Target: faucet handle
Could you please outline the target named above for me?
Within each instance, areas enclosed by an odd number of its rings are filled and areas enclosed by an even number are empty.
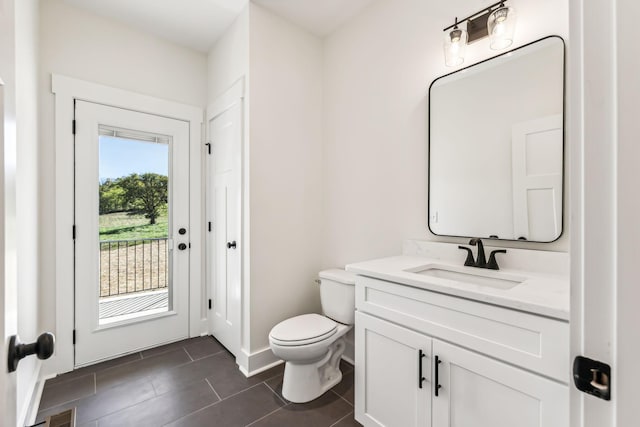
[[[498,270],[499,270],[499,266],[498,266],[496,258],[496,254],[501,253],[507,253],[507,250],[503,249],[499,250],[495,250],[491,252],[489,259],[486,266],[487,269]]]
[[[458,246],[459,249],[462,249],[467,251],[467,257],[464,264],[466,266],[474,266],[475,263],[473,255],[471,248],[470,248],[463,246]]]

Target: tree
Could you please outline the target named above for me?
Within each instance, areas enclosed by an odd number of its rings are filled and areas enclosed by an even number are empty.
[[[130,205],[135,210],[144,214],[145,218],[149,219],[151,225],[155,223],[162,210],[166,205],[168,201],[168,177],[153,173],[145,173],[141,175],[135,174],[116,179],[117,185],[124,190],[123,200],[125,205]]]

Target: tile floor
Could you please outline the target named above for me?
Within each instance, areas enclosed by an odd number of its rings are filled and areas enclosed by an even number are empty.
[[[342,363],[343,381],[320,398],[305,404],[292,404],[281,396],[283,364],[248,379],[237,368],[233,356],[212,337],[199,337],[148,350],[74,371],[48,380],[45,385],[36,422],[44,421],[45,417],[73,407],[77,408],[77,425],[94,427],[113,426],[180,426],[184,427],[209,426],[231,427],[238,426],[271,426],[338,427],[361,426],[353,419],[353,366]]]

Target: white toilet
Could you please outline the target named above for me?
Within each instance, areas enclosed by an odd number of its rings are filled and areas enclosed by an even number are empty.
[[[321,301],[324,315],[306,314],[287,319],[274,326],[269,335],[270,346],[274,354],[286,362],[284,374],[282,394],[288,400],[295,403],[304,403],[315,399],[341,381],[342,374],[339,368],[340,359],[345,349],[344,335],[353,327],[355,313],[355,275],[344,270],[332,269],[319,272]]]

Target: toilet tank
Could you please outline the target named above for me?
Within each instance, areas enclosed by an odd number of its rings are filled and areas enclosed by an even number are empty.
[[[319,272],[321,302],[324,315],[340,323],[350,325],[354,323],[355,311],[355,283],[356,275],[341,269],[331,269]]]

